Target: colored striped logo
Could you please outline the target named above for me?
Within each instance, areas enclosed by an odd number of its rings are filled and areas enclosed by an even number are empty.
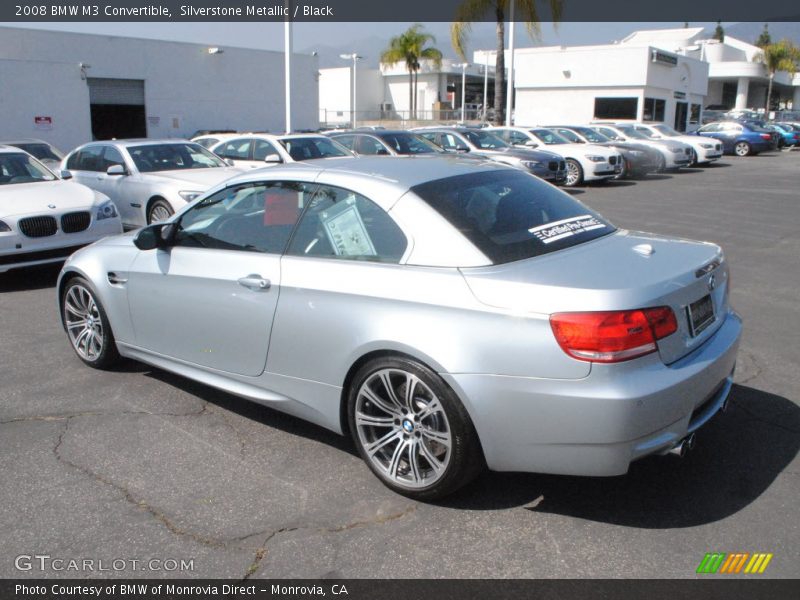
[[[706,553],[696,571],[698,574],[737,574],[741,573],[748,574],[759,574],[764,573],[769,563],[773,557],[773,553]]]

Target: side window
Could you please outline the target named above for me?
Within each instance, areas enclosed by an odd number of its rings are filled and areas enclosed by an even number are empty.
[[[389,153],[379,141],[369,136],[357,136],[355,143],[355,150],[358,154],[369,155],[388,155]]]
[[[114,147],[109,146],[104,147],[103,162],[103,170],[106,170],[110,167],[116,165],[120,165],[124,167],[125,165],[123,158],[120,152]]]
[[[66,169],[71,170],[78,170],[80,158],[80,150],[71,154],[67,160],[66,165]]]
[[[354,144],[355,136],[351,135],[338,135],[331,139],[333,139],[347,148],[354,151]]]
[[[254,139],[253,160],[258,161],[264,161],[267,156],[275,154],[280,156],[278,151],[273,144],[266,140],[258,139]]]
[[[287,253],[293,255],[398,263],[405,251],[408,243],[406,237],[390,216],[381,208],[363,196],[345,189],[322,185],[317,190],[298,226]]]
[[[527,142],[529,138],[525,134],[515,131],[509,131],[509,137],[506,141],[510,142],[511,144],[518,145],[523,145]]]
[[[215,152],[218,156],[225,158],[236,160],[248,160],[249,158],[251,139],[235,139],[222,144],[219,149]]]
[[[263,182],[229,187],[198,203],[181,217],[176,235],[176,246],[237,250],[278,254],[283,252],[298,218],[316,186],[312,184],[297,182]]]
[[[430,142],[435,144],[443,148],[442,142],[439,135],[435,133],[429,132],[419,132],[418,134],[422,137]]]
[[[81,150],[76,169],[78,170],[99,172],[104,171],[102,159],[103,146],[88,146]]]

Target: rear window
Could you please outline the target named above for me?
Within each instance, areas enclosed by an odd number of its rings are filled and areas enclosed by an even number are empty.
[[[599,215],[567,194],[529,174],[514,170],[500,170],[458,176],[437,180],[416,186],[411,190],[445,218],[494,263],[499,264],[533,257],[577,245],[611,233],[615,230],[614,226]]]

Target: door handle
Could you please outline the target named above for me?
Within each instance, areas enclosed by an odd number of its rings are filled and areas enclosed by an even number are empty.
[[[264,278],[260,275],[256,274],[252,274],[238,279],[238,283],[244,287],[258,291],[270,289],[271,284],[270,280]]]

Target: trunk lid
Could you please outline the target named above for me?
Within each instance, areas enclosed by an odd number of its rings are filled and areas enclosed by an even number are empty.
[[[475,298],[485,304],[514,312],[548,314],[559,312],[621,310],[662,306],[670,306],[677,317],[678,331],[658,342],[659,353],[666,364],[672,363],[699,346],[720,327],[728,308],[727,288],[728,268],[720,248],[710,243],[663,237],[651,234],[619,230],[613,234],[554,253],[501,265],[460,269]],[[696,303],[709,295],[715,318],[700,331],[693,331],[690,319],[690,306],[698,315],[701,309]]]

